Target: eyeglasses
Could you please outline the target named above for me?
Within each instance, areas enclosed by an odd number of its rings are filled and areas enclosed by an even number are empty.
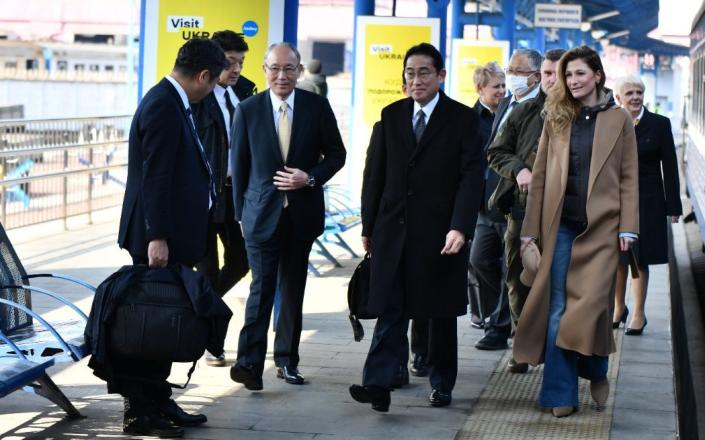
[[[282,67],[277,65],[271,66],[265,64],[265,66],[273,75],[277,76],[280,72],[284,72],[285,76],[292,76],[298,72],[298,66],[288,65]]]
[[[404,71],[404,76],[407,81],[411,81],[417,79],[424,81],[428,79],[432,75],[437,72],[428,69],[422,68],[417,71],[409,70]]]
[[[537,70],[531,70],[527,71],[519,70],[515,70],[511,68],[506,68],[505,71],[507,75],[522,75],[527,76],[532,74],[538,72]]]

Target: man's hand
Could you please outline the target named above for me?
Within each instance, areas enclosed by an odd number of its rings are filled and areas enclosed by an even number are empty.
[[[446,236],[446,240],[445,245],[441,251],[441,255],[452,255],[457,254],[465,243],[465,234],[457,230],[450,230]]]
[[[169,251],[168,246],[166,240],[160,240],[153,240],[149,242],[148,247],[148,263],[149,267],[153,268],[166,267],[168,263]]]
[[[285,166],[283,171],[277,171],[274,177],[274,184],[280,191],[290,191],[299,189],[305,187],[309,177],[308,173],[296,168],[290,168]]]
[[[516,181],[519,188],[520,192],[526,193],[528,192],[532,177],[532,172],[528,168],[524,168],[517,174]]]
[[[365,252],[369,252],[370,251],[372,242],[370,237],[362,236],[361,238],[362,242],[362,245]]]
[[[636,240],[635,238],[629,237],[624,236],[619,238],[620,244],[620,251],[624,252],[627,251]]]
[[[678,223],[679,221],[680,216],[671,216],[670,219],[671,223]]]
[[[520,240],[521,241],[520,246],[520,256],[523,256],[523,254],[525,250],[531,242],[535,241],[533,237],[521,237]]]

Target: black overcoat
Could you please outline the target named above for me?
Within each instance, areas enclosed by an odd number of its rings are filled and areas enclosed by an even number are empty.
[[[679,191],[679,174],[671,125],[669,118],[649,112],[645,107],[643,116],[635,128],[638,149],[639,167],[639,222],[640,226],[639,253],[639,263],[643,265],[667,263],[667,216],[682,216],[682,208]]]
[[[463,232],[468,240],[473,236],[482,194],[483,165],[481,137],[479,133],[477,113],[440,92],[440,97],[418,146],[413,133],[412,124],[413,99],[407,98],[385,107],[369,151],[371,155],[364,176],[362,200],[363,235],[372,238],[371,288],[368,309],[378,314],[385,310],[396,272],[402,269],[404,281],[404,311],[411,318],[439,318],[460,316],[466,313],[468,249],[467,243],[457,255],[441,256],[447,233],[453,229]]]

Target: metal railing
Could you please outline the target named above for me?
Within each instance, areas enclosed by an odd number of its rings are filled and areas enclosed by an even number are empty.
[[[54,220],[62,219],[66,228],[67,217],[86,213],[92,223],[92,211],[117,206],[122,202],[127,172],[127,144],[131,115],[116,116],[62,119],[0,121],[0,222],[8,229]]]

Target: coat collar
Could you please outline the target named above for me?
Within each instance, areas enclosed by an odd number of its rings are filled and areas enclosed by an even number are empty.
[[[627,116],[626,111],[616,107],[597,113],[590,165],[587,199],[589,199],[596,179],[615,146],[617,140],[622,133],[622,127]],[[558,132],[551,130],[551,147],[560,167],[561,185],[564,189],[567,183],[571,133],[571,125],[565,130]]]
[[[447,123],[447,118],[443,118],[442,115],[449,99],[442,91],[439,91],[439,99],[433,111],[434,117],[431,117],[427,126],[419,142],[412,151],[410,158],[411,161],[416,157],[427,147],[431,140],[435,137],[437,132]],[[413,110],[413,99],[412,101],[412,112]],[[413,130],[409,133],[413,133]],[[412,135],[412,141],[414,140]]]

